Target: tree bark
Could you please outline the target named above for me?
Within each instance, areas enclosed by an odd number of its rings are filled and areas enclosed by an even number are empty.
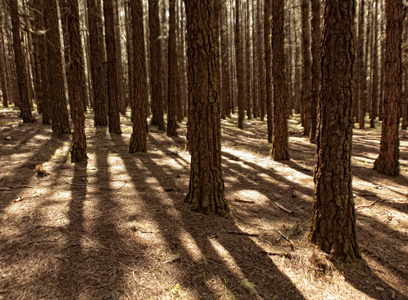
[[[312,19],[311,23],[312,27],[312,40],[311,44],[312,60],[312,78],[311,101],[311,128],[310,143],[316,143],[317,123],[317,108],[319,96],[320,76],[320,44],[321,38],[320,21],[321,9],[320,0],[311,0],[312,14]]]
[[[31,106],[29,96],[27,76],[27,67],[23,51],[22,46],[20,35],[20,23],[18,7],[18,0],[10,0],[9,4],[10,6],[10,13],[12,25],[13,40],[13,44],[17,77],[19,96],[19,101],[21,113],[22,118],[24,123],[30,123],[35,122],[35,119],[32,115],[31,110]]]
[[[402,65],[401,57],[402,45],[402,28],[403,18],[402,14],[403,6],[402,0],[385,1],[386,31],[386,36],[385,45],[386,49],[385,56],[385,71],[384,94],[384,114],[382,126],[382,131],[380,147],[380,153],[374,164],[374,169],[381,174],[390,175],[399,175],[399,138],[398,134],[399,120],[401,113],[399,108],[402,95],[401,69]]]
[[[360,103],[361,101],[365,101],[364,95],[365,85],[366,78],[365,78],[364,55],[364,34],[365,20],[364,16],[365,8],[365,0],[360,0],[358,26],[357,46],[355,74],[356,78],[356,89],[355,87],[356,95],[355,101],[353,104],[353,109],[354,115],[356,119],[360,124],[360,114],[365,114],[360,111],[361,110]]]
[[[60,23],[58,12],[58,5],[56,1],[52,0],[43,0],[44,15],[45,21],[45,25],[48,30],[46,34],[47,42],[48,62],[52,69],[49,73],[49,80],[50,94],[53,98],[52,105],[52,131],[56,134],[67,134],[71,132],[70,128],[65,90],[63,60],[61,52]]]
[[[143,5],[142,0],[135,0],[130,2],[132,17],[133,47],[134,66],[133,69],[138,71],[137,76],[133,76],[134,94],[134,99],[131,101],[132,105],[132,117],[133,129],[129,149],[129,153],[142,152],[146,152],[147,150],[146,142],[147,138],[147,122],[146,124],[147,112],[146,107],[148,94],[147,85],[146,62],[145,49],[144,34],[143,11]]]
[[[323,6],[324,11],[323,19],[321,71],[321,87],[319,105],[319,120],[316,149],[315,188],[312,220],[311,224],[310,241],[326,253],[331,253],[337,258],[346,262],[354,262],[357,258],[361,257],[356,238],[356,221],[352,186],[351,157],[353,118],[352,114],[353,86],[353,67],[355,54],[354,33],[355,0],[325,0]]]
[[[87,0],[88,8],[88,19],[90,43],[90,57],[91,73],[93,90],[94,126],[108,126],[107,113],[107,106],[108,102],[107,89],[107,80],[103,65],[104,57],[102,50],[104,48],[104,44],[99,42],[104,40],[99,36],[100,32],[98,29],[99,24],[101,24],[101,17],[102,19],[101,11],[98,10],[97,1],[99,0]]]
[[[303,135],[309,135],[311,128],[311,94],[312,82],[311,84],[312,69],[310,47],[311,46],[310,39],[310,22],[309,20],[310,16],[309,0],[302,0],[301,6],[302,16],[302,41],[303,65],[302,92],[301,92],[303,116]]]
[[[7,108],[9,103],[9,93],[8,86],[6,69],[7,63],[6,64],[7,58],[5,50],[4,36],[3,15],[1,11],[0,13],[0,79],[2,94],[2,99],[3,107]],[[4,12],[4,7],[0,1],[0,7]]]
[[[190,203],[193,210],[207,214],[213,213],[223,215],[229,213],[229,207],[224,195],[224,183],[221,162],[221,128],[220,113],[219,80],[216,68],[217,51],[214,30],[212,20],[214,12],[214,0],[201,0],[199,1],[186,1],[187,23],[188,93],[190,108],[189,119],[191,132],[190,138],[191,165],[189,191],[185,199],[186,202]]]
[[[288,88],[286,80],[286,69],[285,65],[286,63],[284,47],[284,0],[274,0],[272,6],[272,49],[273,63],[272,67],[273,85],[273,99],[274,103],[273,110],[273,127],[272,156],[275,161],[289,160],[290,158],[289,150],[287,113],[288,111]]]
[[[177,85],[177,52],[176,29],[176,0],[170,0],[169,3],[170,16],[169,25],[169,33],[168,56],[168,87],[167,108],[168,106],[167,115],[167,136],[177,136],[177,118],[176,120],[177,112],[177,95],[176,91]]]
[[[109,74],[108,83],[109,114],[109,133],[121,134],[120,121],[119,111],[118,106],[118,92],[117,69],[117,54],[115,33],[114,22],[114,9],[113,0],[104,0],[105,33],[105,38],[107,61],[107,74]]]
[[[241,0],[236,0],[235,5],[236,20],[235,29],[235,52],[237,75],[237,82],[238,94],[237,98],[238,110],[238,128],[242,129],[244,128],[243,124],[244,118],[245,95],[244,68],[243,69],[244,63],[244,52],[241,31],[241,10],[240,12]]]
[[[85,128],[84,101],[85,93],[84,63],[80,32],[79,10],[78,5],[78,0],[68,0],[68,38],[70,63],[68,66],[68,82],[71,86],[73,99],[71,99],[72,109],[72,119],[74,127],[73,136],[73,141],[71,151],[71,162],[78,162],[87,159],[87,150]]]
[[[262,65],[260,71],[261,86],[260,93],[265,94],[259,96],[265,98],[267,116],[267,123],[268,139],[268,143],[272,143],[273,137],[273,108],[272,104],[273,99],[272,74],[272,61],[271,28],[272,25],[271,20],[272,17],[271,12],[271,3],[268,1],[264,1],[264,39],[263,37],[265,52],[265,65],[264,63],[265,68],[264,71]],[[261,121],[262,119],[262,109],[261,111]],[[266,88],[262,88],[263,85]]]
[[[374,24],[373,36],[374,42],[372,58],[372,73],[371,106],[370,127],[375,129],[375,121],[378,115],[378,108],[379,98],[378,100],[379,92],[379,85],[380,85],[378,73],[379,62],[378,57],[378,4],[378,0],[374,0],[375,5]]]

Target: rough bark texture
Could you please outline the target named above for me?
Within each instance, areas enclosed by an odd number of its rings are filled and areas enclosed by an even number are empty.
[[[264,96],[260,95],[260,97],[264,97],[265,99],[267,114],[268,141],[268,143],[272,143],[273,135],[273,111],[272,100],[273,96],[272,87],[272,56],[271,33],[271,3],[267,1],[264,4],[264,39],[263,37],[265,52],[264,56],[265,60],[265,70],[260,72],[261,84],[260,93],[263,92]],[[261,88],[263,84],[265,87]],[[261,113],[261,120],[262,118],[262,111]],[[263,69],[263,65],[261,68]]]
[[[168,56],[168,80],[167,115],[167,136],[177,136],[177,122],[176,118],[177,112],[177,95],[176,91],[177,85],[177,53],[176,30],[176,0],[170,0],[169,3],[170,16],[169,25],[169,33]]]
[[[146,142],[147,128],[146,120],[147,116],[146,111],[147,113],[146,107],[148,94],[147,85],[146,62],[144,38],[143,9],[142,0],[135,0],[130,2],[131,7],[133,40],[134,58],[134,70],[137,70],[137,76],[133,76],[134,94],[134,99],[131,101],[132,105],[132,115],[133,129],[129,149],[129,153],[142,152],[147,152]]]
[[[71,87],[73,92],[71,102],[72,119],[74,127],[73,136],[73,141],[71,151],[71,161],[76,162],[87,159],[87,150],[85,130],[84,99],[85,95],[84,84],[84,67],[83,56],[80,32],[80,24],[79,17],[78,0],[68,0],[68,40],[70,55],[70,63],[68,66],[68,83]]]
[[[241,22],[240,1],[236,0],[235,5],[236,20],[235,29],[235,53],[237,73],[237,82],[238,94],[237,98],[238,110],[238,128],[243,129],[244,114],[245,104],[245,84],[244,79],[245,81],[244,74],[244,52],[242,40],[241,29]]]
[[[114,23],[114,19],[113,0],[104,0],[105,33],[105,38],[107,61],[107,74],[109,74],[108,83],[109,114],[109,132],[119,134],[121,133],[119,112],[118,107],[117,63],[117,54],[115,34]]]
[[[402,130],[407,130],[408,126],[408,20],[406,17],[404,20],[403,42],[403,49],[402,51],[403,55],[402,59],[403,67],[403,75],[402,73],[403,81],[403,92],[401,107],[402,110],[401,115],[402,118],[401,127]]]
[[[311,23],[312,27],[312,39],[311,43],[312,61],[312,78],[311,101],[311,126],[310,143],[316,143],[317,121],[317,108],[319,96],[320,76],[320,44],[321,38],[320,21],[321,9],[320,0],[311,0],[312,14],[312,19]]]
[[[119,4],[118,0],[114,0],[114,24],[115,32],[116,52],[117,70],[118,92],[118,109],[120,113],[125,114],[126,112],[126,99],[125,95],[124,76],[123,64],[122,55],[122,47],[120,38],[121,34],[120,26],[119,13]]]
[[[19,96],[19,100],[21,115],[23,122],[28,123],[35,122],[35,118],[32,116],[29,95],[28,87],[26,63],[22,47],[22,42],[20,36],[20,22],[18,8],[18,0],[10,0],[10,13],[12,26],[13,40],[13,44],[17,76],[18,84]]]
[[[245,62],[246,68],[245,66],[246,78],[246,103],[245,107],[247,111],[247,115],[248,119],[252,119],[253,114],[252,109],[252,96],[253,92],[252,79],[252,68],[253,66],[251,62],[251,58],[253,55],[251,52],[251,46],[250,29],[249,31],[250,25],[250,15],[249,0],[246,0],[245,23],[244,28],[245,50],[245,56],[246,60]]]
[[[375,121],[378,115],[378,108],[379,98],[378,100],[379,92],[379,86],[380,82],[379,81],[378,66],[379,62],[378,57],[378,17],[374,17],[374,23],[373,36],[374,42],[372,58],[372,69],[371,102],[371,106],[370,127],[375,129]],[[378,16],[378,1],[374,0],[375,6],[375,16]]]
[[[385,6],[386,23],[385,60],[384,103],[384,115],[383,119],[380,152],[379,156],[375,162],[374,167],[379,173],[387,175],[399,175],[399,140],[398,131],[400,114],[399,107],[400,101],[402,97],[401,64],[402,36],[403,18],[402,13],[403,7],[402,0],[395,0],[393,1],[386,1]]]
[[[104,58],[102,48],[104,48],[104,43],[100,44],[101,39],[99,36],[100,32],[97,25],[101,23],[101,13],[98,9],[97,0],[87,0],[88,8],[88,21],[89,27],[90,49],[90,61],[93,92],[94,126],[107,126],[108,122],[107,117],[107,106],[108,102],[107,89],[107,80],[103,65]]]
[[[224,119],[228,116],[228,108],[231,102],[230,97],[230,80],[229,76],[230,72],[228,52],[229,51],[228,38],[228,16],[227,14],[228,8],[225,3],[222,8],[222,17],[220,21],[221,23],[221,57],[222,63],[221,61],[222,67],[222,86],[220,91],[221,93],[221,101],[222,105],[221,116]]]
[[[326,253],[331,253],[337,258],[343,261],[352,262],[359,258],[360,254],[356,238],[356,223],[352,183],[351,163],[352,131],[353,67],[355,55],[354,36],[354,27],[355,5],[354,0],[326,0],[323,5],[324,11],[323,17],[321,90],[319,104],[319,120],[317,140],[315,177],[315,189],[312,220],[311,225],[310,241]]]
[[[43,0],[44,15],[46,28],[48,29],[46,36],[47,42],[48,62],[52,69],[49,73],[50,91],[50,95],[52,95],[52,131],[56,134],[66,134],[71,132],[69,124],[67,101],[65,93],[63,62],[61,52],[61,46],[60,29],[58,13],[58,3],[53,0]]]
[[[199,1],[186,1],[187,23],[187,31],[188,81],[188,94],[190,106],[189,118],[191,131],[190,138],[191,165],[189,191],[185,199],[186,202],[190,203],[193,210],[208,214],[212,213],[224,215],[230,210],[224,195],[224,183],[221,165],[221,134],[219,84],[218,73],[216,69],[217,50],[212,20],[214,11],[214,2],[210,0],[201,0]]]
[[[289,148],[287,115],[288,108],[288,88],[286,80],[285,68],[286,61],[284,47],[284,0],[274,0],[272,6],[272,47],[273,63],[272,67],[273,85],[273,99],[274,103],[273,110],[273,127],[272,156],[275,161],[290,160]]]
[[[150,49],[150,67],[151,99],[151,103],[152,117],[151,124],[158,126],[159,130],[165,130],[165,125],[163,115],[164,109],[164,105],[162,95],[162,79],[161,81],[162,73],[162,50],[160,36],[159,2],[159,0],[149,0],[149,15]]]
[[[302,100],[303,122],[302,124],[304,129],[303,132],[304,135],[309,135],[311,128],[311,95],[312,81],[311,83],[312,75],[312,68],[310,48],[311,44],[310,39],[310,16],[309,0],[302,0],[301,6],[302,16],[302,39],[303,69],[302,76],[303,74],[302,83]]]

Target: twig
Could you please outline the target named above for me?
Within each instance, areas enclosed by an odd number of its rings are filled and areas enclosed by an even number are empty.
[[[356,210],[359,209],[365,208],[369,208],[375,205],[377,202],[384,201],[383,199],[379,198],[378,199],[369,205],[363,205],[356,208]]]
[[[114,190],[118,190],[124,187],[127,183],[126,180],[123,185],[117,188],[108,188],[100,187],[95,185],[87,184],[71,183],[65,180],[63,176],[60,176],[65,183],[74,186],[90,186],[101,189],[102,190],[107,190],[111,191]]]
[[[285,212],[290,214],[294,214],[294,211],[292,211],[284,207],[280,204],[276,202],[275,203],[278,207],[279,208]]]
[[[235,199],[232,201],[237,202],[244,203],[248,203],[252,204],[253,203],[257,203],[255,201],[247,200]]]
[[[13,189],[11,188],[7,187],[9,188],[0,188],[1,191],[10,191]]]
[[[277,229],[273,229],[286,240],[290,243],[293,243],[293,241],[292,241],[281,232]]]
[[[257,234],[253,234],[242,232],[226,232],[229,234],[242,235],[246,236],[259,237],[259,235]]]

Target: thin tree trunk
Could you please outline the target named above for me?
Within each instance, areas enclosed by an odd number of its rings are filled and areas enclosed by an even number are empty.
[[[243,129],[244,114],[245,98],[245,87],[244,68],[243,70],[244,62],[244,53],[241,31],[241,22],[240,1],[236,0],[235,5],[236,22],[235,27],[235,53],[237,73],[237,81],[238,95],[237,99],[238,105],[238,128]]]
[[[375,122],[378,115],[378,104],[379,100],[378,98],[380,81],[379,83],[378,64],[379,64],[378,55],[378,50],[379,52],[378,45],[378,8],[379,2],[378,0],[374,0],[375,5],[374,24],[374,28],[373,33],[374,43],[372,59],[372,87],[371,94],[372,92],[371,101],[371,108],[370,127],[375,129]]]
[[[268,143],[272,143],[273,137],[273,89],[272,82],[273,84],[272,71],[272,52],[271,29],[272,24],[271,21],[272,16],[271,13],[271,3],[268,1],[264,1],[264,37],[263,39],[265,47],[265,65],[265,71],[262,70],[263,68],[260,69],[261,73],[261,85],[265,84],[265,89],[260,88],[260,93],[264,92],[265,96],[263,96],[265,99],[267,115],[267,123],[268,139]],[[259,96],[262,97],[262,95]],[[261,114],[262,117],[262,111]]]
[[[170,16],[169,25],[169,32],[168,55],[168,87],[167,108],[168,106],[167,115],[167,136],[177,136],[177,122],[176,118],[177,112],[177,96],[176,91],[177,75],[177,52],[176,29],[176,0],[170,0],[169,3]]]
[[[357,47],[356,57],[355,78],[356,78],[355,83],[355,90],[356,96],[355,100],[353,104],[353,111],[356,121],[360,121],[360,108],[359,104],[364,98],[365,81],[364,66],[364,30],[365,24],[364,26],[365,20],[364,16],[365,8],[365,0],[360,0],[359,13],[358,24]]]
[[[311,128],[311,85],[312,67],[311,63],[310,42],[310,22],[309,20],[310,16],[309,0],[302,0],[301,6],[302,16],[302,45],[303,61],[303,65],[302,92],[302,102],[303,116],[304,116],[302,125],[304,129],[303,132],[304,135],[309,135]]]

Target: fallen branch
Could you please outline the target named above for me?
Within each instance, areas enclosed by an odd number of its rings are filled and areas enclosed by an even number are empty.
[[[277,229],[273,229],[286,240],[290,243],[294,244],[292,243],[294,242],[287,237],[281,232]]]
[[[241,235],[255,237],[259,237],[259,235],[258,234],[254,234],[242,232],[226,232],[229,234]]]
[[[8,187],[6,188],[0,188],[0,191],[10,191],[13,189]]]
[[[270,256],[279,256],[288,258],[292,258],[292,254],[284,252],[273,252],[261,251],[261,253],[266,254]]]
[[[277,206],[279,208],[285,212],[289,214],[294,214],[294,211],[292,211],[284,207],[280,204],[276,202],[275,203]]]
[[[247,200],[236,199],[232,200],[235,202],[246,203],[251,203],[249,204],[257,203],[255,201]]]

